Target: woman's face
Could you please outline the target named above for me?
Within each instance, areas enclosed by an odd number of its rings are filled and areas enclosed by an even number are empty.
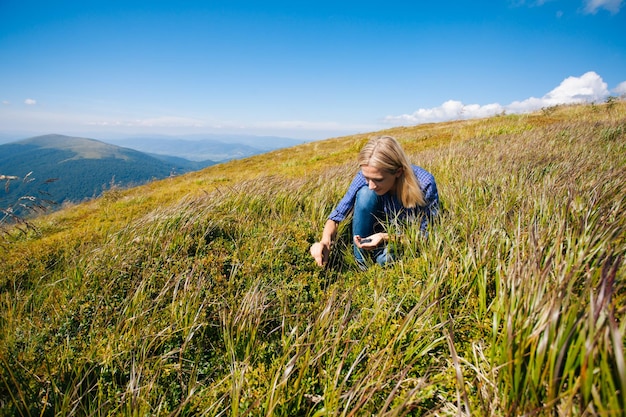
[[[370,166],[366,165],[362,165],[361,168],[362,173],[367,181],[368,187],[378,195],[383,195],[389,192],[395,193],[396,183],[397,178],[402,175],[402,169],[400,169],[394,173],[393,173]]]

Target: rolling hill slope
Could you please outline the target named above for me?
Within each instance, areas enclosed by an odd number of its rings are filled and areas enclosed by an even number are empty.
[[[35,219],[32,230],[3,237],[0,256],[0,412],[7,415],[217,415],[244,416],[404,415],[620,415],[626,407],[626,319],[626,192],[626,102],[556,107],[532,114],[423,125],[309,143],[150,183],[133,189],[108,191],[102,197]],[[397,136],[414,162],[434,173],[445,209],[425,239],[414,226],[404,227],[399,261],[385,268],[376,266],[362,272],[351,262],[349,229],[342,224],[328,269],[316,268],[307,250],[320,235],[325,220],[357,171],[356,154],[369,136],[381,133]]]

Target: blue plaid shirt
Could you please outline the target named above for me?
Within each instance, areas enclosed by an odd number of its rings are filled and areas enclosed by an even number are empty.
[[[388,219],[421,219],[420,229],[424,232],[429,221],[437,215],[439,208],[439,199],[438,192],[435,180],[432,174],[420,167],[413,165],[412,167],[421,188],[423,192],[426,205],[408,209],[404,207],[394,194],[387,193],[382,196],[383,202],[383,209]],[[357,192],[361,187],[368,186],[367,181],[360,170],[354,179],[345,195],[330,215],[329,219],[339,223],[348,216],[354,207]]]

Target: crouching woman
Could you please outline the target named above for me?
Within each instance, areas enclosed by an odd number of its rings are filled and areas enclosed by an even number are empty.
[[[321,240],[311,245],[310,252],[318,266],[323,266],[327,264],[332,244],[336,236],[339,224],[352,212],[352,231],[355,261],[363,269],[374,262],[382,265],[393,260],[393,254],[389,249],[390,235],[386,226],[391,221],[419,222],[421,231],[425,233],[429,221],[437,215],[439,208],[438,190],[433,175],[419,166],[411,164],[401,146],[394,137],[382,136],[370,140],[361,150],[358,157],[359,171],[353,180],[347,192],[330,215],[324,227]]]

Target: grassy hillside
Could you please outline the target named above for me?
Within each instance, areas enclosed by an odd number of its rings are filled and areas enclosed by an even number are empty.
[[[37,231],[6,238],[0,251],[0,408],[5,415],[190,415],[222,416],[503,415],[621,415],[626,407],[625,331],[626,179],[626,103],[614,102],[602,105],[555,107],[530,115],[515,115],[393,129],[384,132],[400,139],[414,162],[435,174],[445,211],[425,239],[408,226],[400,262],[359,272],[350,262],[348,230],[343,226],[328,269],[317,269],[307,251],[319,236],[325,220],[356,172],[356,154],[370,134],[311,143],[221,165],[125,191],[113,190],[98,199],[37,219]]]

